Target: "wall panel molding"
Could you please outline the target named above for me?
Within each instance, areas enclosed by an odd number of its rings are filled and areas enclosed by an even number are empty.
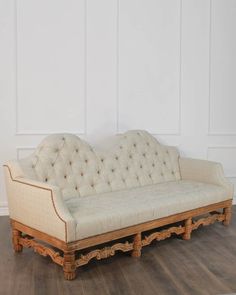
[[[161,132],[158,130],[150,130],[151,133],[157,135],[167,135],[180,136],[181,134],[181,101],[182,79],[182,0],[179,0],[178,3],[179,16],[178,25],[178,32],[179,30],[178,36],[179,40],[178,41],[179,53],[178,62],[179,66],[178,73],[178,105],[177,110],[178,114],[178,118],[174,125],[177,126],[177,131],[174,131],[174,133],[171,129],[169,133],[165,131]],[[127,4],[128,3],[122,0],[117,0],[117,133],[122,133],[125,129],[120,126],[121,106],[120,107],[121,102],[120,91],[120,59],[121,61],[120,50],[121,40],[120,36],[121,32],[120,27],[121,23],[120,14],[120,7],[121,3],[125,3]],[[134,115],[131,111],[130,116]],[[165,1],[166,0],[163,0],[163,6]],[[171,7],[171,2],[170,4],[170,9]]]
[[[234,74],[233,71],[234,66],[229,66],[230,62],[227,59],[229,55],[235,66],[236,64],[236,59],[232,60],[235,51],[230,52],[229,47],[236,48],[236,42],[235,33],[232,29],[236,10],[236,2],[231,0],[227,2],[220,0],[210,0],[210,6],[209,25],[210,29],[209,40],[209,92],[208,111],[209,109],[208,118],[208,136],[236,136],[236,131],[226,130],[225,131],[219,130],[219,125],[217,128],[213,128],[212,123],[213,125],[213,107],[215,96],[213,94],[219,95],[220,91],[221,91],[220,87],[227,89],[231,87],[230,91],[232,92],[230,94],[233,98],[235,95],[232,95],[233,88],[236,95],[236,91],[235,84],[230,82],[227,86],[226,81],[227,79],[223,76],[235,76],[235,72]],[[221,121],[228,120],[227,116],[231,116],[234,118],[235,116],[229,113],[230,107],[225,115],[222,111],[222,108],[217,112],[222,114],[222,117],[217,114],[217,123]],[[226,90],[223,95],[221,95],[222,102],[221,105],[227,104],[227,100],[224,98],[227,98],[229,94]],[[213,93],[213,73],[218,79],[215,83],[217,87],[217,91]],[[216,67],[217,65],[213,64],[213,56],[215,63],[219,63],[221,71]],[[217,53],[217,59],[213,54],[214,50],[219,50]],[[217,44],[216,38],[216,34],[219,34],[220,37]],[[220,77],[218,76],[222,71],[222,79],[219,80]],[[236,126],[232,121],[230,126]],[[219,42],[222,48],[218,49]],[[213,41],[213,36],[215,37],[214,42]],[[219,87],[220,84],[224,85]],[[221,37],[225,35],[225,38]]]
[[[36,147],[30,146],[19,146],[17,147],[16,148],[16,159],[18,160],[26,156],[25,154],[27,154],[27,155],[33,153],[33,151],[34,151]],[[27,153],[24,154],[24,152],[25,152]]]
[[[52,128],[49,131],[50,127],[49,125],[47,130],[37,130],[37,131],[29,129],[21,128],[20,125],[20,109],[19,88],[20,83],[19,70],[19,25],[19,2],[22,6],[25,1],[14,0],[14,19],[15,29],[14,33],[15,43],[15,135],[19,136],[24,135],[32,136],[37,135],[46,135],[56,133],[60,133],[61,129]],[[83,87],[82,85],[83,91],[83,108],[80,113],[80,116],[76,116],[78,117],[83,116],[83,126],[82,130],[76,126],[70,127],[68,132],[73,133],[80,135],[86,135],[87,131],[87,70],[87,0],[82,0],[79,2],[83,3],[83,35],[84,35],[83,40],[83,49],[84,53],[83,64]],[[70,109],[70,113],[74,109],[78,108],[76,107]],[[65,133],[68,129],[68,127],[64,129],[63,130]],[[42,118],[45,119],[43,115],[42,113]],[[76,4],[76,1],[73,3]],[[47,105],[44,106],[47,108]]]
[[[9,215],[9,212],[7,204],[4,205],[0,204],[0,216],[5,216]]]

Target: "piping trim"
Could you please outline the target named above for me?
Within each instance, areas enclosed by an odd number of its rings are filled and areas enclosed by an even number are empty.
[[[12,175],[10,168],[8,165],[2,165],[8,169],[10,176],[10,177],[12,181],[27,185],[33,187],[42,189],[50,192],[51,194],[51,199],[53,206],[54,210],[56,214],[59,218],[64,224],[65,228],[65,238],[67,244],[67,224],[65,220],[60,216],[57,210],[55,205],[53,193],[52,189],[47,188],[40,186],[32,184],[22,181],[18,180],[13,178]]]

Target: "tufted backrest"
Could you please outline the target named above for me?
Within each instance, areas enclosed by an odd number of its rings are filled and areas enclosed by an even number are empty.
[[[180,179],[180,175],[178,159],[179,155],[175,148],[161,145],[155,138],[145,131],[129,131],[121,135],[117,135],[118,140],[113,148],[105,152],[100,152],[96,151],[88,144],[75,135],[67,134],[57,134],[48,136],[38,147],[32,155],[19,161],[21,167],[25,176],[30,178],[49,183],[59,186],[65,199],[102,193],[170,181],[175,181]]]

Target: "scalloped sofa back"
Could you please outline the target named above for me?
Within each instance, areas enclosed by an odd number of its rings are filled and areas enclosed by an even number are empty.
[[[50,135],[41,143],[32,156],[26,159],[18,161],[26,177],[58,186],[61,189],[64,199],[75,197],[85,196],[114,191],[155,184],[163,182],[180,180],[179,157],[178,153],[175,148],[161,145],[155,138],[145,131],[129,131],[122,135],[117,135],[118,139],[116,144],[112,150],[104,154],[94,151],[92,147],[76,136],[71,134],[55,135]]]

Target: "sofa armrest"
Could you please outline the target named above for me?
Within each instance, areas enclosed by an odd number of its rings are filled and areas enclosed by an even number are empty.
[[[228,192],[229,198],[233,198],[233,193],[234,191],[233,184],[228,181],[224,174],[222,165],[219,163],[206,160],[202,160],[187,158],[181,158],[179,159],[181,178],[184,180],[191,180],[213,184],[225,187],[226,188]]]
[[[65,242],[69,242],[75,240],[75,234],[76,222],[65,205],[62,198],[60,190],[58,187],[50,185],[46,183],[33,180],[22,177],[12,177],[11,168],[5,164],[4,169],[8,199],[10,217],[15,220],[23,224],[43,232],[59,239]]]

